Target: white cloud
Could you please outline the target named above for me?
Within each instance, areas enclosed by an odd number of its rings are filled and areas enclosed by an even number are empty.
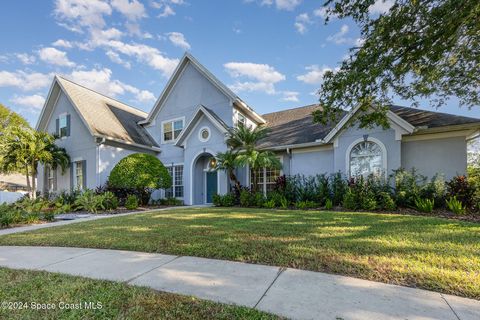
[[[190,50],[191,46],[190,45],[185,38],[184,34],[183,34],[179,32],[171,32],[166,34],[173,45],[174,45],[183,49],[184,50]]]
[[[297,80],[301,81],[307,84],[311,84],[318,85],[322,83],[323,79],[324,76],[327,71],[335,71],[327,66],[323,66],[321,69],[318,65],[311,65],[304,68],[308,72],[302,75],[296,76]]]
[[[19,53],[15,55],[22,63],[27,65],[35,63],[36,59],[35,56],[27,54],[28,53]]]
[[[283,91],[282,94],[283,96],[281,100],[283,101],[294,102],[299,102],[298,96],[299,94],[299,92],[293,91]]]
[[[53,75],[51,74],[44,74],[35,72],[31,73],[27,73],[23,71],[10,72],[8,71],[0,71],[0,87],[16,87],[22,90],[27,91],[35,90],[44,88],[50,85]]]
[[[153,68],[162,72],[164,76],[168,77],[172,74],[179,61],[178,59],[174,59],[168,58],[161,52],[157,49],[143,44],[128,44],[117,40],[113,40],[109,41],[107,45],[112,49],[118,52],[128,56],[132,56],[136,58],[139,62],[145,63]]]
[[[245,78],[249,80],[242,82],[238,80],[235,84],[231,85],[232,90],[237,91],[262,91],[268,94],[274,94],[276,93],[274,85],[277,83],[286,79],[286,76],[275,70],[275,68],[266,64],[261,64],[242,62],[231,62],[224,64],[226,71],[234,78]]]
[[[271,5],[275,4],[276,8],[280,10],[284,10],[291,11],[295,9],[302,1],[303,0],[261,0],[260,5],[272,6]],[[248,2],[253,2],[251,1],[245,1]]]
[[[374,4],[372,4],[369,8],[369,13],[372,15],[378,14],[382,14],[387,13],[394,4],[394,1],[392,0],[376,0]]]
[[[43,106],[45,101],[44,97],[38,94],[33,94],[35,95],[19,96],[15,95],[10,101],[15,104],[35,109],[37,111],[41,110]]]
[[[319,17],[323,19],[326,19],[328,15],[328,8],[323,6],[313,11],[313,15],[317,17]],[[329,16],[329,20],[331,21],[339,17],[335,14],[331,13]]]
[[[163,7],[163,11],[156,17],[163,18],[175,15],[176,14],[172,7],[170,5],[166,5]]]
[[[126,69],[130,69],[131,67],[131,66],[130,62],[123,60],[116,52],[109,50],[105,53],[112,62],[119,64],[125,67]]]
[[[343,26],[342,24],[340,31],[328,37],[327,36],[327,41],[333,42],[336,44],[356,44],[357,40],[349,37],[346,37],[346,35],[349,31],[349,29],[348,25],[344,24]]]
[[[61,66],[70,67],[76,66],[74,65],[76,64],[69,60],[66,54],[66,52],[64,52],[52,47],[46,47],[48,48],[44,48],[40,49],[38,53],[41,60],[50,64]]]
[[[73,71],[68,77],[74,81],[86,87],[104,94],[108,96],[115,97],[119,95],[123,95],[126,93],[130,93],[134,95],[136,101],[145,102],[155,101],[155,96],[149,90],[142,90],[112,78],[112,71],[106,67],[102,69],[80,70]]]
[[[147,16],[145,10],[145,8],[143,4],[136,0],[128,1],[130,0],[111,0],[111,6],[118,11],[124,15],[128,20],[135,21],[143,18]]]
[[[56,0],[54,13],[57,19],[65,22],[60,24],[72,31],[82,32],[77,26],[83,27],[96,28],[102,29],[105,25],[104,15],[111,15],[112,11],[111,7],[107,2],[99,0]]]
[[[52,46],[67,48],[72,48],[73,46],[73,44],[69,41],[61,39],[59,39],[51,44],[54,45]]]
[[[302,13],[296,17],[294,25],[298,33],[303,34],[308,30],[307,25],[311,24],[312,22],[308,14],[309,13]]]

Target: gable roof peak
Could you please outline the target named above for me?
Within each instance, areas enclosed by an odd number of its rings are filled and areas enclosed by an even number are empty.
[[[181,74],[184,69],[189,63],[193,66],[219,90],[229,98],[235,106],[243,110],[256,121],[261,124],[265,123],[265,120],[250,107],[230,89],[216,77],[205,67],[190,53],[186,51],[181,59],[154,105],[152,109],[145,120],[140,123],[143,124],[148,124],[155,118],[173,87],[180,77]]]

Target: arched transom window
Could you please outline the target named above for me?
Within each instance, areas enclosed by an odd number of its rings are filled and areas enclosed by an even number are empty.
[[[381,147],[377,143],[370,141],[364,141],[357,144],[351,149],[349,161],[349,170],[351,177],[362,176],[366,177],[371,174],[378,175],[382,174],[385,168],[383,168],[383,160],[384,155]]]

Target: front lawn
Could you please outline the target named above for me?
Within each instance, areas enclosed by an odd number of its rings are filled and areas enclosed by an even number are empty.
[[[306,211],[228,208],[202,208],[198,209],[180,209],[100,220],[0,237],[0,245],[25,245],[68,246],[119,249],[205,257],[282,266],[347,275],[365,279],[415,287],[480,299],[480,224],[429,217],[352,212]]]
[[[278,319],[278,317],[244,307],[231,306],[197,299],[185,296],[155,291],[151,289],[131,286],[122,283],[94,280],[84,278],[51,273],[35,271],[13,270],[0,268],[0,300],[2,304],[0,308],[0,319],[7,319]]]

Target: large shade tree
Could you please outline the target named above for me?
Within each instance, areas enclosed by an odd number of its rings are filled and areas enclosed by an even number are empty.
[[[28,189],[32,198],[36,198],[37,187],[36,183],[36,179],[38,171],[38,165],[41,163],[54,169],[61,168],[63,174],[69,165],[70,159],[65,149],[58,147],[55,143],[56,137],[45,132],[39,132],[33,129],[15,126],[5,131],[3,136],[0,142],[2,155],[0,165],[1,171],[6,173],[15,172],[21,172],[25,175]]]
[[[323,110],[314,112],[314,121],[322,123],[338,120],[346,110],[358,105],[363,112],[358,113],[357,119],[361,127],[369,127],[373,125],[388,127],[386,113],[395,96],[412,102],[413,106],[418,106],[421,99],[428,99],[433,107],[443,106],[449,98],[456,97],[461,105],[471,108],[480,105],[480,0],[392,0],[393,6],[386,12],[379,15],[372,14],[372,5],[380,0],[328,0],[324,3],[327,14],[327,21],[333,17],[338,18],[350,17],[360,26],[361,36],[360,45],[351,49],[349,57],[342,62],[338,70],[327,72],[319,91],[320,99]]]

